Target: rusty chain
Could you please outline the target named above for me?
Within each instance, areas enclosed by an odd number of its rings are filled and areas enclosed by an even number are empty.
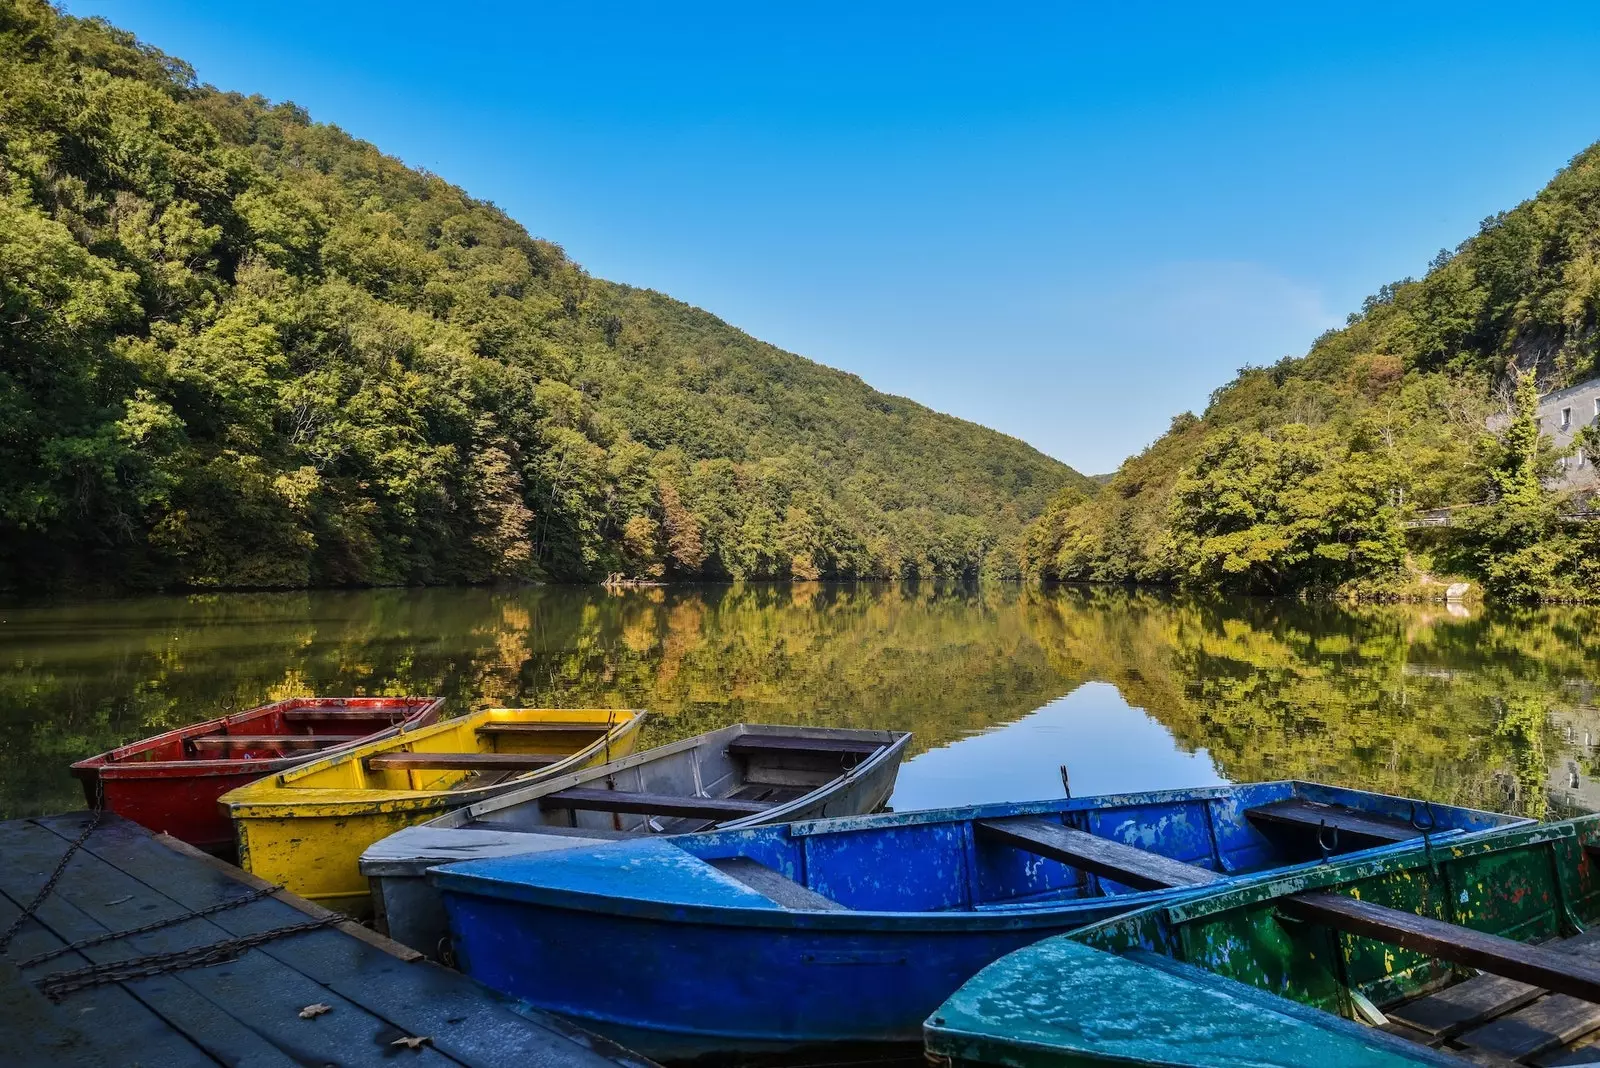
[[[97,788],[97,802],[90,819],[76,838],[71,842],[52,873],[30,903],[22,909],[4,933],[0,935],[0,955],[4,954],[17,933],[49,896],[62,876],[70,860],[98,825],[104,811],[103,797]]]
[[[58,972],[34,981],[35,988],[55,1002],[71,993],[94,986],[159,975],[174,971],[217,964],[233,959],[241,952],[285,936],[317,930],[345,921],[346,916],[331,914],[321,918],[182,950],[149,954],[120,961],[97,964],[69,971]]]
[[[282,885],[273,885],[252,891],[242,896],[203,908],[127,930],[109,932],[76,941],[25,960],[15,965],[21,970],[81,949],[150,932],[237,907],[269,896],[282,890]]]

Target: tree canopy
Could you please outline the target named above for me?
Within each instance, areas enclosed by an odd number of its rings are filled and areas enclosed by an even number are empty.
[[[1316,339],[1307,355],[1249,368],[1214,392],[1200,417],[1184,412],[1152,446],[1129,459],[1095,497],[1069,487],[1031,524],[1023,540],[1025,571],[1037,577],[1075,581],[1151,582],[1268,593],[1340,588],[1367,594],[1401,592],[1429,568],[1478,578],[1491,594],[1513,600],[1600,598],[1600,528],[1561,520],[1566,501],[1547,482],[1555,456],[1534,415],[1538,395],[1600,374],[1600,150],[1600,144],[1583,151],[1533,199],[1484,221],[1476,235],[1436,257],[1424,278],[1385,285],[1339,328]],[[1406,522],[1428,509],[1458,509],[1446,536],[1412,535],[1412,567],[1406,568]],[[1585,439],[1592,454],[1600,435],[1591,430]]]
[[[1064,486],[1090,486],[1082,476],[1014,439],[938,413],[751,338],[706,313],[656,293],[597,280],[491,205],[308,116],[300,107],[200,86],[189,67],[101,21],[66,17],[40,0],[0,0],[0,588],[338,585],[632,577],[784,577],[934,575],[1014,570],[1017,535]]]

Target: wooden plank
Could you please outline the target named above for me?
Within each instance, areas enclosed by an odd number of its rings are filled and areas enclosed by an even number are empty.
[[[583,732],[599,734],[606,732],[617,724],[608,725],[603,723],[583,722],[547,722],[527,722],[487,723],[475,729],[475,733],[486,735],[511,735]]]
[[[86,1050],[83,1059],[92,1064],[96,1059],[113,1068],[141,1064],[153,1067],[168,1057],[173,1065],[213,1068],[216,1062],[163,1022],[162,1017],[127,988],[108,985],[85,990],[63,1005],[54,1005],[37,992],[30,981],[52,974],[82,967],[92,962],[80,954],[71,952],[23,972],[7,966],[2,977],[24,983],[24,989],[13,992],[7,983],[0,984],[0,1000],[6,1004],[5,1019],[20,1013],[28,1026],[21,1030],[0,1032],[9,1038],[4,1047],[9,1058],[17,1046],[13,1036],[38,1035],[42,1023],[47,1050],[54,1043],[49,1035],[53,1018],[82,1035],[78,1050]],[[23,925],[10,944],[7,958],[18,961],[62,947],[67,943],[37,916]],[[9,927],[21,909],[14,900],[0,891],[0,928]],[[36,1060],[36,1054],[25,1046],[27,1059]],[[41,906],[40,912],[56,912]]]
[[[1246,810],[1246,816],[1252,821],[1316,832],[1325,826],[1340,835],[1384,842],[1398,842],[1420,837],[1422,832],[1405,821],[1361,812],[1344,806],[1290,799]]]
[[[737,755],[751,755],[777,753],[811,753],[833,755],[837,754],[866,756],[875,753],[887,743],[851,739],[831,738],[811,738],[783,735],[744,734],[734,739],[726,747],[727,753]]]
[[[444,1057],[419,1059],[421,1053],[448,1055],[451,1063],[492,1068],[654,1068],[653,1063],[536,1009],[524,1008],[466,977],[411,955],[415,963],[378,951],[371,942],[356,942],[333,929],[297,936],[293,943],[274,940],[250,952],[282,960],[325,988],[324,1001],[350,1001],[352,1014],[369,1013],[387,1024],[372,1045],[393,1068],[397,1051],[406,1064],[439,1065]],[[144,879],[167,880],[175,855],[142,830],[120,822],[111,835],[95,837],[96,850],[111,855],[120,868]],[[289,904],[273,897],[208,918],[233,935],[245,935],[305,918]],[[213,858],[210,865],[195,864],[188,878],[165,888],[168,894],[189,907],[200,907],[223,887],[252,878]],[[430,1036],[433,1043],[416,1054],[394,1050],[389,1043],[400,1034]],[[330,1046],[326,1060],[344,1065],[355,1063],[363,1051]],[[75,833],[74,823],[50,821],[58,833]],[[336,1016],[331,1012],[311,1022],[320,1024]]]
[[[1517,1062],[1505,1058],[1485,1050],[1466,1048],[1448,1050],[1456,1059],[1469,1064],[1477,1065],[1481,1068],[1518,1068]]]
[[[709,865],[788,909],[849,911],[847,907],[792,880],[778,872],[749,858],[733,857],[706,861]]]
[[[154,834],[153,839],[168,849],[188,857],[251,889],[262,890],[273,884],[182,841],[165,834]],[[424,959],[425,955],[414,949],[397,942],[353,920],[343,920],[335,925],[338,930],[407,962]],[[332,911],[281,888],[270,896],[313,919],[323,919],[335,915]]]
[[[1530,1003],[1545,993],[1543,988],[1493,974],[1482,974],[1463,981],[1436,993],[1384,1010],[1388,1017],[1436,1038],[1444,1038]]]
[[[1550,1051],[1528,1058],[1527,1063],[1543,1068],[1568,1068],[1572,1066],[1588,1065],[1592,1066],[1600,1064],[1600,1044],[1596,1044],[1597,1035],[1590,1035],[1583,1039],[1558,1049]]]
[[[368,735],[209,735],[188,739],[188,743],[197,748],[223,748],[239,746],[268,746],[285,749],[315,749],[360,740]]]
[[[1555,1049],[1600,1028],[1600,1006],[1589,1001],[1561,994],[1554,994],[1543,998],[1524,1008],[1460,1035],[1456,1040],[1464,1046],[1482,1050],[1512,1060],[1519,1060]]]
[[[298,962],[313,953],[345,953],[354,943],[334,930],[319,930],[287,936],[245,951],[233,960],[207,967],[176,971],[163,978],[189,989],[296,1064],[337,1062],[343,1068],[392,1068],[394,1052],[390,1046],[401,1030],[308,974]],[[116,906],[106,903],[130,896],[140,923],[177,916],[247,893],[243,887],[161,848],[147,833],[116,820],[96,831],[81,850],[101,861],[95,884],[59,888],[73,905],[95,920],[114,919]],[[235,908],[113,943],[124,956],[214,944],[238,933],[257,933],[304,921],[305,916],[267,897]],[[221,1043],[187,1011],[165,1017],[193,1040]],[[146,871],[132,871],[117,846],[136,841],[154,854],[155,860]],[[451,1062],[437,1052],[425,1049],[407,1063],[444,1068]],[[313,1003],[329,1004],[332,1010],[312,1020],[300,1019],[298,1010]],[[65,832],[59,821],[41,821],[58,836]],[[150,979],[126,984],[137,992]],[[174,891],[182,892],[188,900],[175,900]],[[261,1061],[279,1068],[283,1060]]]
[[[464,752],[453,753],[406,752],[375,755],[364,759],[365,766],[371,770],[429,770],[504,771],[535,770],[549,766],[567,758],[563,756],[546,754]]]
[[[1529,1004],[1545,993],[1542,988],[1491,974],[1480,974],[1444,989],[1385,1010],[1388,1016],[1434,1036],[1447,1037]],[[1592,959],[1600,958],[1600,931],[1590,931],[1572,938],[1548,943],[1548,947],[1558,952],[1580,954]]]
[[[0,1036],[7,1036],[4,1048],[7,1068],[108,1068],[90,1036],[69,1021],[65,1010],[47,1000],[10,965],[0,960]],[[72,954],[70,966],[80,964],[83,959]],[[16,915],[14,910],[6,914],[6,924]]]
[[[95,1047],[113,1065],[213,1066],[220,1063],[249,1068],[293,1068],[295,1062],[173,974],[87,988],[64,996],[59,1008],[81,1022]],[[10,947],[8,958],[16,963],[82,939],[164,918],[159,897],[136,885],[93,855],[81,850],[70,861],[57,888],[41,905]],[[0,921],[7,926],[16,915],[18,898],[31,901],[36,888],[65,851],[68,843],[44,828],[17,821],[0,825],[0,852],[7,860],[0,868]],[[109,942],[55,958],[19,973],[30,981],[83,966],[124,960],[143,952],[180,947],[181,932],[172,927],[164,944],[148,941],[136,947],[127,941]],[[99,918],[83,910],[84,901],[96,902]]]
[[[727,820],[756,814],[775,806],[767,802],[734,800],[576,787],[543,796],[538,800],[542,809],[559,808],[639,814],[646,814],[714,820]]]
[[[416,707],[393,706],[388,708],[332,707],[286,709],[282,714],[286,722],[305,722],[339,720],[376,720],[391,723],[404,719],[416,711]]]
[[[1277,906],[1285,915],[1326,925],[1343,932],[1427,953],[1437,958],[1536,985],[1589,1002],[1600,1001],[1600,967],[1584,959],[1418,915],[1331,893],[1305,893],[1283,899]]]
[[[1222,874],[1036,817],[1013,817],[975,822],[975,830],[981,836],[1052,859],[1138,889],[1152,889],[1209,884],[1225,878]]]

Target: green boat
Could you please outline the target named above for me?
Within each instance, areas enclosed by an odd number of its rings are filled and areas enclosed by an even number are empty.
[[[931,1059],[953,1064],[1038,1068],[1089,1065],[1285,1068],[1430,1064],[1600,1065],[1600,929],[1587,930],[1600,916],[1600,815],[1358,861],[1336,862],[1289,876],[1238,884],[1215,894],[1142,909],[1012,953],[972,978],[925,1023],[925,1041]]]

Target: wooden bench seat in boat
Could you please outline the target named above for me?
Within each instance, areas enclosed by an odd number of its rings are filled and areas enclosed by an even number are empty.
[[[1208,884],[1226,878],[1223,874],[1035,817],[1016,817],[976,821],[974,828],[980,835],[1095,874],[1137,889],[1160,889]]]
[[[516,753],[493,753],[471,752],[449,753],[419,752],[382,753],[364,759],[365,766],[370,770],[440,770],[495,771],[500,772],[541,769],[568,758],[562,755]]]
[[[847,907],[792,880],[777,871],[747,857],[707,860],[707,864],[786,908],[808,910],[849,911]]]
[[[777,735],[747,734],[734,739],[727,744],[726,751],[731,755],[766,755],[784,753],[838,754],[842,755],[869,756],[883,747],[882,743],[863,740],[828,738],[811,738]]]
[[[225,748],[241,746],[273,746],[281,748],[314,749],[361,740],[367,735],[206,735],[186,740],[193,748]]]
[[[773,802],[725,799],[575,787],[549,794],[539,798],[540,808],[560,808],[693,818],[722,821],[753,815],[773,807]]]
[[[1411,825],[1409,821],[1359,812],[1345,806],[1319,803],[1298,799],[1291,799],[1249,809],[1245,815],[1253,822],[1316,831],[1326,827],[1338,833],[1381,842],[1398,842],[1420,837],[1423,831]]]
[[[1420,951],[1446,961],[1480,969],[1484,974],[1390,1010],[1385,1015],[1431,1046],[1453,1036],[1455,1042],[1485,1056],[1511,1063],[1544,1053],[1600,1028],[1600,943],[1592,932],[1554,945],[1536,946],[1337,894],[1319,893],[1288,897],[1278,907],[1289,916],[1311,920],[1343,932]]]
[[[396,720],[404,717],[411,709],[399,704],[389,707],[380,707],[331,708],[325,707],[293,708],[282,711],[281,715],[286,722],[310,722],[330,720]]]
[[[578,732],[605,733],[609,728],[602,723],[554,722],[543,722],[521,723],[512,722],[508,723],[487,723],[476,728],[475,733],[486,736]]]

